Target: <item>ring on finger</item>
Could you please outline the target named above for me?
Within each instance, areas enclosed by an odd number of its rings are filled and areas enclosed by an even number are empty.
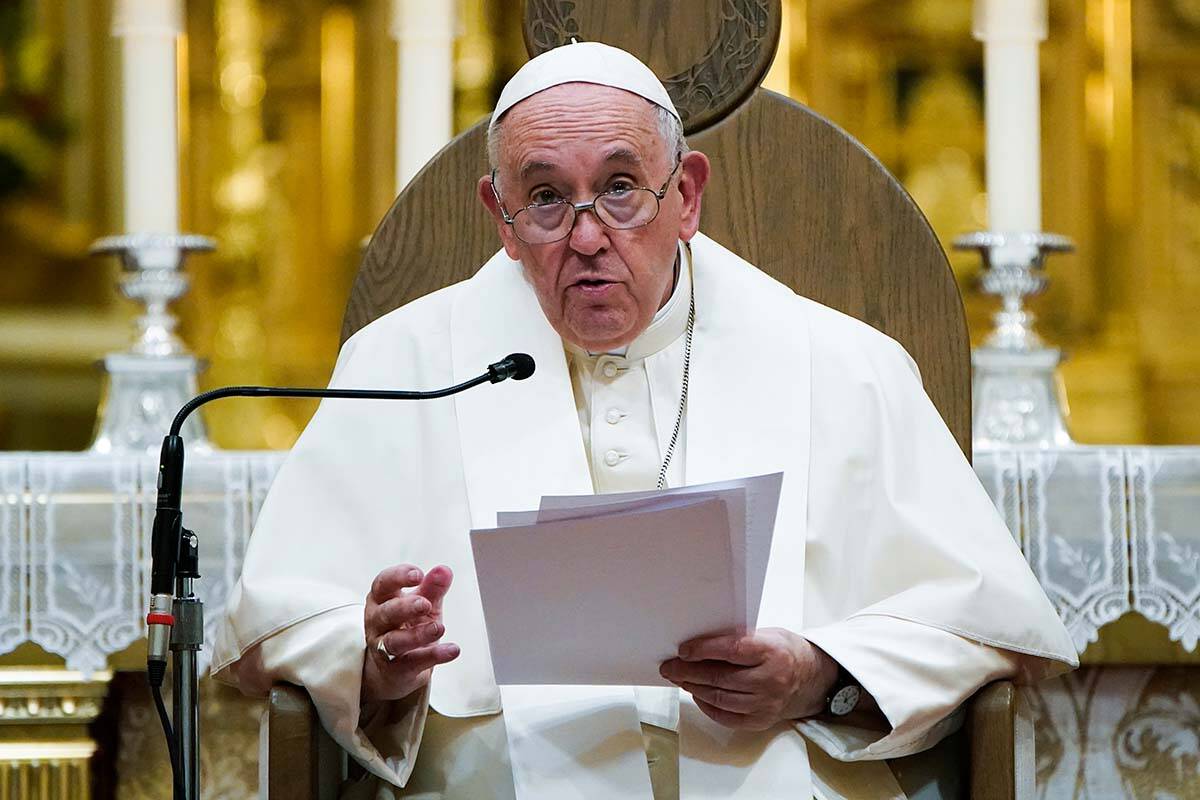
[[[383,654],[388,662],[393,662],[396,657],[387,650],[384,642],[384,638],[380,636],[377,640],[376,650]]]

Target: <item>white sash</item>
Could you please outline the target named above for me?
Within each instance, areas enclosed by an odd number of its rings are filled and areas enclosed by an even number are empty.
[[[811,798],[810,779],[805,741],[791,724],[781,723],[764,732],[736,731],[714,722],[700,711],[690,696],[683,694],[680,705],[680,800],[699,800],[703,798],[733,798],[737,800],[790,800]]]
[[[798,577],[803,575],[809,455],[810,369],[806,320],[780,325],[780,316],[794,317],[799,308],[789,291],[703,235],[692,240],[697,315],[688,416],[686,476],[694,484],[783,470],[784,484],[759,624],[801,628],[802,599]],[[545,319],[519,265],[500,252],[458,294],[450,323],[455,380],[464,380],[476,374],[479,366],[512,351],[529,352],[538,364],[531,381],[456,396],[455,401],[472,522],[477,528],[494,526],[496,511],[534,508],[542,494],[591,493],[591,483],[561,341]],[[634,691],[628,687],[505,687],[500,692],[517,800],[546,800],[577,797],[652,798]],[[811,797],[804,739],[789,724],[758,734],[734,732],[712,722],[685,698],[679,714],[681,800],[718,797],[751,800]],[[441,667],[430,698],[434,708],[458,715],[487,712],[492,675],[486,654],[466,659],[468,644],[478,648],[485,640],[482,629],[454,631],[465,656]],[[760,345],[769,336],[795,359],[782,368]],[[456,576],[456,591],[478,602],[472,576]],[[495,446],[497,431],[520,442],[514,449]]]
[[[559,800],[565,798],[629,798],[633,800],[652,800],[651,786],[634,693],[630,687],[502,686],[501,691],[516,800]],[[792,800],[811,796],[805,741],[790,724],[782,723],[765,732],[734,731],[711,720],[685,694],[679,705],[680,800],[730,799],[735,800]]]
[[[501,694],[516,800],[563,800],[601,798],[628,798],[632,800],[653,800],[648,769],[633,691],[628,687],[562,686],[503,686]]]

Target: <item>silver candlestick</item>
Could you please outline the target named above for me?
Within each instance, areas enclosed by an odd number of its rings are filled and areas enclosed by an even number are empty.
[[[982,345],[972,351],[973,442],[976,447],[1025,445],[1048,447],[1072,444],[1066,425],[1067,407],[1056,370],[1062,359],[1061,350],[1046,345],[1034,329],[1034,315],[1024,307],[1026,298],[1043,292],[1047,282],[1042,270],[1046,254],[1074,250],[1070,239],[1056,234],[975,232],[956,239],[954,248],[979,250],[984,268],[979,283],[982,292],[1001,297],[1001,309],[993,316],[994,326]]]
[[[99,411],[95,437],[89,449],[94,452],[157,453],[177,410],[197,392],[197,377],[203,366],[187,349],[176,333],[177,320],[167,306],[187,292],[188,280],[182,269],[187,253],[214,250],[215,242],[207,237],[192,235],[134,234],[101,238],[91,246],[92,255],[118,254],[124,273],[119,284],[123,295],[145,305],[145,312],[134,321],[138,337],[128,351],[106,355],[102,362],[107,378]],[[195,451],[211,450],[201,418],[194,415],[184,424],[183,437]]]

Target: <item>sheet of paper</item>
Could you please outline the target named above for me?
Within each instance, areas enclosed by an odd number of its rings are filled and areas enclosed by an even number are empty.
[[[530,511],[503,511],[497,512],[497,528],[502,528],[536,524],[538,520],[538,511],[534,510]]]
[[[747,595],[746,491],[741,486],[714,491],[681,493],[673,491],[641,493],[635,498],[630,498],[626,495],[600,495],[610,501],[602,504],[586,502],[598,496],[585,496],[583,504],[546,507],[547,498],[543,498],[543,506],[537,513],[537,521],[542,522],[590,517],[628,511],[649,510],[682,496],[697,498],[718,497],[725,501],[730,533],[731,566],[737,619],[741,621],[737,630],[744,633],[751,625],[747,603]]]
[[[745,627],[750,630],[756,626],[782,484],[783,472],[778,472],[759,476],[665,490],[578,496],[544,496],[539,511],[577,510],[588,508],[600,511],[607,505],[616,505],[647,499],[713,493],[724,495],[725,491],[741,489],[745,491],[744,524],[740,526],[730,525],[735,553],[740,546],[745,570]]]
[[[663,497],[648,510],[620,511],[612,514],[472,531],[471,540],[496,679],[499,684],[670,685],[658,673],[661,662],[675,656],[679,643],[698,636],[733,631],[742,623],[736,611],[727,509],[720,497]]]

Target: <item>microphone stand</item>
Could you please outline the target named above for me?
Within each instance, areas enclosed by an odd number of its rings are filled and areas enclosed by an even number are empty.
[[[175,724],[176,747],[180,760],[179,766],[186,795],[178,800],[197,800],[199,795],[199,699],[197,657],[203,642],[203,604],[193,591],[193,582],[200,577],[198,570],[198,537],[191,530],[183,529],[176,575],[173,611],[175,619],[171,639],[173,694],[173,717]]]
[[[174,800],[199,800],[200,724],[197,656],[203,644],[203,605],[194,592],[198,571],[198,536],[183,526],[181,508],[184,443],[179,434],[188,415],[203,404],[226,397],[308,397],[358,399],[415,400],[445,398],[484,383],[498,383],[508,379],[524,380],[534,373],[534,359],[519,352],[490,365],[484,374],[455,386],[432,391],[296,388],[252,386],[223,387],[195,396],[180,409],[163,441],[158,476],[158,496],[152,536],[151,600],[147,616],[148,634],[147,675],[168,746],[172,768]],[[161,694],[168,650],[172,655],[173,721],[167,717]]]

